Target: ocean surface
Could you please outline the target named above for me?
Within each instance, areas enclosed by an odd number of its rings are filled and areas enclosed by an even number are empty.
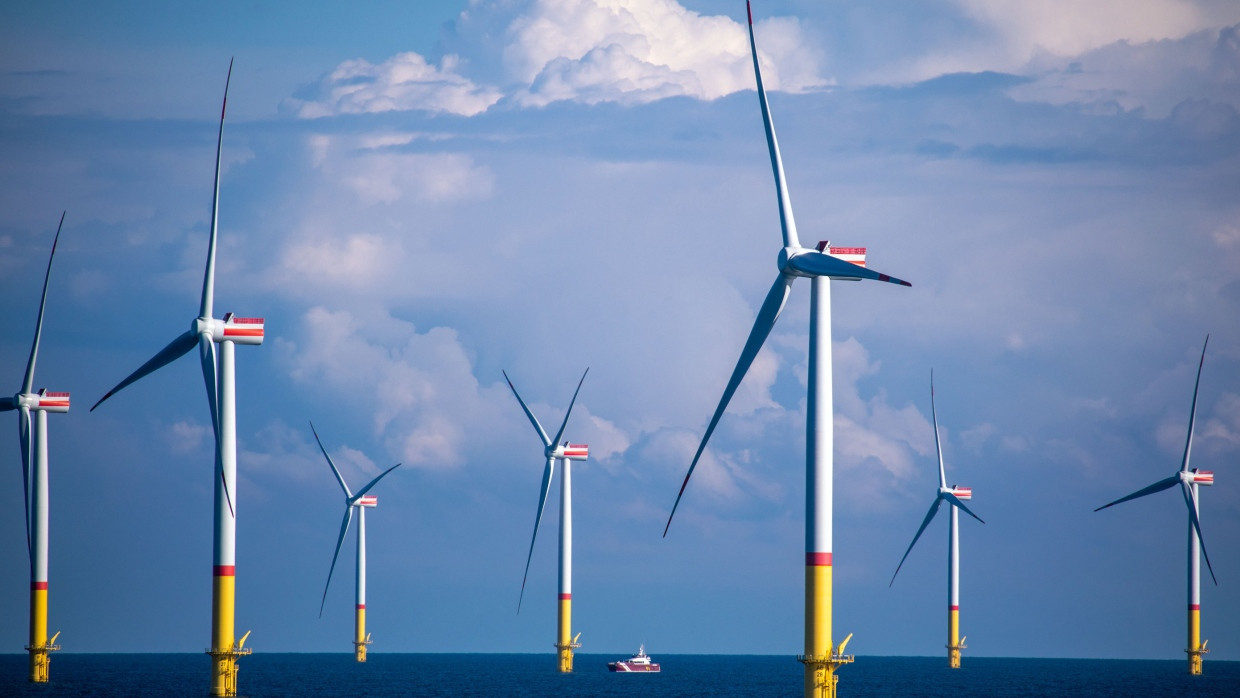
[[[240,695],[259,697],[302,696],[598,696],[605,697],[712,696],[759,697],[801,695],[802,669],[793,657],[742,655],[653,655],[664,670],[659,674],[611,674],[605,663],[626,657],[577,654],[574,674],[558,675],[553,654],[371,654],[367,663],[358,665],[349,653],[332,654],[255,654],[241,660],[239,678]],[[895,696],[1005,697],[1010,696],[1240,696],[1240,662],[1208,661],[1203,676],[1187,676],[1184,661],[1058,659],[965,658],[962,670],[949,670],[943,657],[860,657],[840,670],[840,697]],[[27,655],[0,655],[0,696],[206,696],[209,659],[201,654],[65,654],[53,655],[50,684],[35,686],[26,681]]]

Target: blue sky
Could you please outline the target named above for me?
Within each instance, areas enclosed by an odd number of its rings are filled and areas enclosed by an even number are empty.
[[[591,444],[591,461],[575,467],[574,625],[587,651],[797,653],[801,646],[805,389],[808,291],[800,285],[720,426],[665,539],[659,537],[677,489],[776,268],[778,218],[739,2],[516,0],[507,2],[363,3],[348,10],[288,3],[128,4],[121,9],[57,2],[0,10],[0,314],[0,361],[15,392],[29,347],[44,265],[59,212],[68,210],[49,295],[37,385],[73,392],[73,410],[51,421],[51,625],[68,651],[201,651],[209,639],[211,485],[210,423],[197,366],[180,360],[88,414],[89,405],[184,328],[195,312],[205,254],[217,112],[229,57],[236,56],[224,139],[217,308],[268,319],[265,346],[239,348],[238,625],[258,651],[350,651],[352,575],[335,580],[322,620],[316,614],[340,518],[340,494],[308,431],[311,418],[350,483],[360,484],[397,461],[369,518],[369,626],[377,651],[547,651],[554,638],[556,507],[550,503],[520,617],[514,614],[542,468],[541,447],[500,375],[505,368],[544,423],[558,423],[580,372],[590,366],[567,436]],[[836,438],[835,629],[861,655],[941,654],[944,636],[946,517],[932,525],[890,589],[887,582],[935,492],[928,375],[935,370],[949,481],[972,487],[984,526],[962,521],[962,628],[973,656],[1183,657],[1186,513],[1173,492],[1092,514],[1092,508],[1167,476],[1178,467],[1201,342],[1210,333],[1192,463],[1219,476],[1202,497],[1202,523],[1220,585],[1203,588],[1203,631],[1215,659],[1240,660],[1240,508],[1234,465],[1240,452],[1240,7],[1227,1],[1047,2],[964,0],[847,4],[787,0],[756,5],[757,36],[802,239],[868,246],[870,265],[914,283],[834,285]],[[27,585],[16,436],[9,431],[0,530],[0,645],[19,652],[26,637]]]

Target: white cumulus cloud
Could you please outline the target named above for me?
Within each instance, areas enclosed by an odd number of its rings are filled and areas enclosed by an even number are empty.
[[[288,104],[301,118],[314,118],[344,114],[418,110],[472,116],[485,111],[499,100],[502,95],[495,88],[477,85],[459,73],[460,59],[453,55],[444,56],[437,67],[418,53],[405,51],[377,64],[361,59],[346,61],[320,80],[315,98],[303,100],[289,100]]]

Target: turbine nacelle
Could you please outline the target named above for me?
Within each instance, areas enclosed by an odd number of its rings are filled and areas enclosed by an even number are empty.
[[[222,320],[200,317],[195,319],[191,326],[191,332],[198,336],[207,335],[215,342],[231,341],[236,344],[253,345],[262,345],[264,338],[264,318],[243,318],[237,317],[232,313],[227,313]]]
[[[957,499],[964,500],[971,500],[971,488],[955,485],[951,487],[941,491],[941,493],[954,495]]]
[[[1181,472],[1180,477],[1185,484],[1192,484],[1210,486],[1214,485],[1214,473],[1211,471],[1202,471],[1195,468],[1186,472]]]
[[[573,444],[566,441],[547,454],[548,458],[558,458],[579,461],[586,461],[588,458],[588,444]]]
[[[70,394],[66,392],[52,392],[41,388],[37,393],[19,393],[10,399],[11,409],[19,409],[24,408],[31,411],[41,411],[57,413],[68,413],[70,406]]]
[[[373,495],[365,495],[358,498],[350,503],[350,506],[373,508],[377,506],[377,496]]]

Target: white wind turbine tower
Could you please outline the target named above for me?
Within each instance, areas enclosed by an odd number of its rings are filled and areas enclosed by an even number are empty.
[[[532,413],[504,371],[505,378],[542,442],[546,459],[535,522],[518,604],[519,612],[538,529],[552,480],[556,459],[562,460],[559,553],[557,647],[560,672],[571,672],[573,668],[573,650],[580,646],[578,642],[580,634],[571,637],[572,554],[571,460],[588,460],[588,444],[560,443],[578,393],[589,369],[587,368],[581,379],[555,438],[549,439],[538,420]]]
[[[206,390],[215,439],[215,470],[218,475],[215,482],[212,617],[212,643],[207,653],[213,658],[211,696],[237,695],[237,658],[250,652],[244,645],[248,632],[237,642],[234,629],[235,588],[236,484],[236,432],[234,344],[261,345],[264,338],[263,318],[240,318],[228,313],[218,320],[213,313],[215,262],[217,245],[222,135],[232,64],[230,60],[218,133],[209,243],[199,312],[188,329],[101,398],[91,410],[127,386],[197,348]],[[220,346],[217,366],[216,342]]]
[[[50,392],[45,389],[34,391],[34,376],[51,268],[64,217],[62,213],[47,265],[33,342],[20,392],[10,398],[0,398],[0,411],[18,410],[19,414],[19,433],[22,464],[24,509],[31,577],[29,641],[29,682],[46,683],[49,679],[50,652],[60,649],[55,643],[58,633],[48,640],[48,543],[49,513],[48,434],[46,416],[47,412],[66,413],[70,407],[70,394],[66,392]],[[32,424],[32,412],[36,415]]]
[[[1202,674],[1203,654],[1207,653],[1206,644],[1200,640],[1200,559],[1204,557],[1212,579],[1217,585],[1201,531],[1199,515],[1199,486],[1212,486],[1214,482],[1214,472],[1189,468],[1195,420],[1195,412],[1201,373],[1209,337],[1207,334],[1203,348],[1196,378],[1185,447],[1180,470],[1175,474],[1138,491],[1097,508],[1095,512],[1117,504],[1171,488],[1179,484],[1188,512],[1188,646],[1185,650],[1188,656],[1188,668],[1190,675]]]
[[[949,613],[948,618],[948,655],[950,668],[960,668],[960,650],[966,647],[959,635],[959,556],[958,511],[962,510],[980,522],[986,523],[964,505],[963,500],[971,500],[971,488],[954,485],[950,487],[946,486],[945,470],[934,402],[933,372],[931,372],[931,391],[932,413],[939,470],[939,484],[934,501],[896,569],[889,586],[893,584],[896,576],[917,541],[935,516],[941,504],[946,501],[950,509],[948,576]]]
[[[749,37],[757,90],[775,182],[783,242],[777,258],[778,274],[764,301],[735,368],[712,417],[683,482],[664,531],[665,537],[687,483],[724,411],[772,329],[784,305],[794,279],[801,277],[810,279],[811,291],[807,417],[806,564],[805,654],[798,658],[805,666],[804,696],[835,696],[836,684],[835,667],[852,659],[843,653],[848,637],[837,646],[831,641],[831,585],[833,445],[830,318],[830,280],[874,279],[910,287],[910,283],[865,268],[865,248],[833,248],[823,241],[815,249],[802,247],[798,237],[777,140],[760,71],[751,10],[749,14]]]
[[[366,558],[365,509],[377,507],[377,496],[367,494],[382,478],[401,465],[399,463],[386,470],[372,480],[355,494],[351,492],[341,474],[322,444],[311,422],[312,431],[321,450],[345,495],[345,512],[323,595],[320,611],[321,618],[327,593],[338,556],[352,519],[354,509],[358,510],[358,525],[356,561],[355,641],[355,661],[365,662],[367,657],[367,646],[371,644],[370,635],[365,631],[366,609]]]

